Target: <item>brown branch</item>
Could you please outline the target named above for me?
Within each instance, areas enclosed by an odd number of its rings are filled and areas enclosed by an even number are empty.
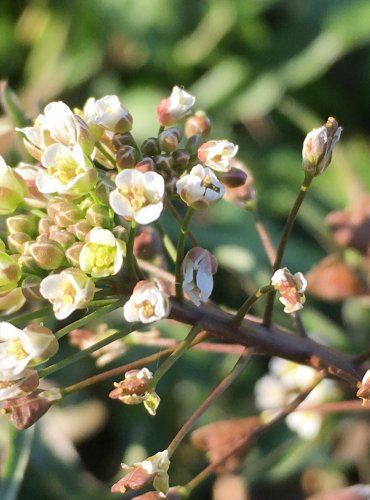
[[[328,375],[344,380],[354,387],[362,379],[365,370],[356,364],[355,357],[347,353],[341,352],[320,344],[309,338],[301,337],[293,334],[288,331],[274,325],[268,328],[252,317],[246,318],[238,328],[232,327],[232,315],[210,304],[197,307],[186,301],[180,304],[177,300],[172,299],[172,307],[170,318],[191,325],[201,321],[205,330],[229,343],[234,343],[254,348],[257,353],[272,356],[278,356],[299,363],[308,365],[318,370],[325,370]]]

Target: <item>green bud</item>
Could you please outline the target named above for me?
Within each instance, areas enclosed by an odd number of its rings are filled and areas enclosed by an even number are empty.
[[[98,204],[94,204],[86,211],[86,221],[92,226],[97,227],[101,227],[105,229],[111,229],[113,225],[113,222],[109,215],[109,211],[110,211],[109,207],[102,205]]]
[[[38,225],[38,230],[39,234],[49,234],[51,226],[55,225],[54,224],[54,222],[53,218],[49,217],[44,217],[40,219]]]
[[[84,241],[87,234],[92,228],[91,224],[90,224],[85,220],[81,220],[75,224],[68,226],[67,231],[74,235],[78,240],[83,241]]]
[[[17,233],[14,233],[9,235],[7,239],[8,243],[9,250],[14,253],[22,254],[25,253],[26,244],[33,240],[28,235],[28,234],[21,232]]]
[[[76,241],[74,235],[67,231],[68,230],[63,230],[59,229],[59,230],[50,231],[49,237],[51,241],[52,240],[57,242],[62,246],[64,250],[70,246]]]
[[[60,244],[55,241],[51,240],[45,240],[43,241],[38,241],[30,245],[29,248],[30,253],[35,262],[41,269],[48,270],[53,270],[59,268],[62,264],[64,260],[65,256],[64,250]]]
[[[20,214],[15,216],[9,217],[6,220],[6,224],[9,234],[19,233],[20,232],[28,234],[30,236],[36,235],[37,229],[37,224],[36,217],[32,215],[28,214]]]

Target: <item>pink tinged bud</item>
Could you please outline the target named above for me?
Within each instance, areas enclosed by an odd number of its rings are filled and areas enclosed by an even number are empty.
[[[64,251],[61,245],[54,241],[50,239],[42,242],[36,242],[30,245],[29,248],[30,253],[35,262],[41,269],[48,270],[52,270],[56,269],[61,266],[64,261],[65,256]]]
[[[138,154],[136,149],[132,146],[127,145],[121,147],[116,154],[116,163],[118,168],[122,170],[128,168],[133,168],[138,160]]]
[[[43,172],[43,168],[39,166],[35,165],[30,165],[21,163],[14,169],[16,173],[23,179],[27,187],[27,192],[24,197],[24,203],[33,208],[44,208],[47,202],[47,198],[39,191],[36,185],[36,177],[39,173]]]
[[[196,209],[200,209],[205,208],[222,198],[224,192],[224,188],[212,170],[199,164],[192,168],[191,172],[179,179],[176,185],[177,192],[183,201],[189,206]]]
[[[304,292],[307,286],[307,282],[302,274],[298,272],[293,275],[287,268],[283,268],[276,271],[272,277],[271,283],[280,294],[279,301],[285,306],[283,311],[289,314],[297,311],[303,308],[303,305],[305,301],[305,297]]]
[[[200,161],[207,166],[217,171],[224,172],[230,170],[230,162],[232,158],[236,155],[239,147],[226,140],[212,140],[202,144],[199,148],[197,154]]]
[[[18,206],[23,202],[27,192],[27,188],[26,184],[19,174],[5,163],[4,159],[0,155],[0,215],[3,215],[13,213]]]
[[[209,251],[199,247],[193,247],[186,255],[182,264],[183,278],[183,289],[193,303],[198,307],[202,302],[206,302],[210,296],[213,288],[213,275],[217,270],[217,260]]]
[[[149,157],[145,157],[135,165],[135,169],[143,173],[145,173],[150,171],[154,171],[155,167],[155,164],[152,158]]]
[[[185,117],[195,102],[195,98],[184,90],[177,86],[176,85],[173,89],[170,97],[162,100],[157,107],[157,117],[160,124],[165,126],[169,126],[175,123]]]
[[[165,130],[159,135],[158,139],[161,151],[168,153],[174,152],[176,150],[179,143],[181,139],[181,131],[177,128],[173,127]]]
[[[26,299],[22,292],[22,289],[18,287],[8,292],[0,293],[0,311],[2,315],[9,315],[17,311],[22,308],[26,301]]]
[[[154,157],[154,161],[155,163],[156,169],[161,170],[167,171],[171,169],[173,167],[174,161],[172,156],[160,155]]]
[[[162,176],[155,172],[150,172],[142,173],[134,169],[132,170],[124,170],[117,175],[115,182],[117,187],[110,195],[110,205],[116,214],[123,216],[128,221],[134,220],[140,224],[147,224],[159,218],[163,209],[164,181]]]
[[[149,226],[140,227],[134,242],[134,253],[138,258],[146,260],[150,260],[154,259],[157,255],[163,256],[163,247],[161,237],[157,230]]]
[[[168,296],[160,287],[160,285],[146,280],[144,280],[137,283],[129,300],[124,304],[123,313],[124,317],[127,322],[134,322],[138,321],[145,324],[153,322],[161,319],[167,317],[170,311],[170,305]]]
[[[192,136],[197,134],[202,136],[203,138],[207,138],[210,132],[211,128],[211,122],[209,118],[204,111],[198,110],[195,114],[186,119],[185,126],[185,135],[188,139]]]
[[[303,161],[302,165],[304,170],[315,177],[323,173],[329,165],[331,161],[333,148],[340,138],[343,128],[338,126],[338,122],[332,117],[329,117],[325,125],[308,133],[303,144],[302,157]]]

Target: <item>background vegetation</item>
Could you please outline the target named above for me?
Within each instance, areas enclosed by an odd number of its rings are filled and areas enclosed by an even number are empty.
[[[2,0],[0,8],[0,74],[16,91],[29,116],[35,116],[46,103],[60,99],[72,106],[81,106],[89,96],[118,95],[134,117],[134,133],[138,141],[156,133],[155,105],[178,83],[198,98],[196,107],[206,109],[213,121],[212,138],[227,138],[239,145],[239,157],[253,173],[258,193],[259,210],[276,243],[301,179],[301,145],[306,132],[323,123],[329,115],[335,116],[345,130],[329,170],[315,182],[300,214],[285,261],[292,270],[306,272],[326,254],[331,240],[322,219],[329,212],[351,206],[361,192],[369,191],[370,73],[370,3],[366,0],[200,0],[32,0],[26,1]],[[141,407],[126,408],[106,399],[112,384],[103,384],[79,396],[72,397],[60,408],[46,416],[43,424],[22,434],[22,440],[35,439],[19,498],[56,499],[110,499],[109,489],[122,461],[133,462],[143,447],[150,453],[163,449],[178,427],[229,369],[234,358],[197,352],[180,361],[160,386],[162,402],[156,419],[144,415]],[[328,420],[319,439],[306,443],[282,426],[261,441],[246,463],[243,473],[253,499],[281,498],[298,499],[328,485],[339,486],[356,482],[370,482],[370,465],[363,442],[368,443],[370,432],[363,415],[335,415]],[[204,247],[214,251],[221,264],[214,299],[228,307],[239,307],[246,293],[265,283],[270,271],[250,215],[223,202],[196,218],[194,230]],[[353,351],[364,349],[369,315],[369,300],[355,297],[341,302],[328,302],[309,296],[302,318],[309,331],[320,336],[323,342]],[[201,422],[255,414],[253,385],[266,369],[267,360],[252,363],[218,404],[211,408]],[[205,462],[201,455],[185,443],[178,451],[170,480],[174,484],[188,480]],[[0,153],[8,158],[17,158],[16,139],[5,116],[0,118]],[[95,371],[92,360],[60,373],[58,381],[65,386]],[[194,499],[211,498],[211,483],[194,493]],[[166,326],[164,331],[167,336],[181,335],[180,328]],[[175,239],[175,228],[168,219],[167,227]],[[140,356],[137,347],[124,358]],[[276,320],[289,325],[289,321],[277,313]]]

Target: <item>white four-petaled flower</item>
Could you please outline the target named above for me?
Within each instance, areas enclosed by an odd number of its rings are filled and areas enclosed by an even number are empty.
[[[188,93],[183,89],[177,86],[174,86],[170,97],[166,98],[161,101],[157,107],[157,114],[158,120],[162,125],[169,126],[175,123],[180,120],[187,115],[190,109],[195,103],[195,97]]]
[[[125,248],[124,242],[115,238],[114,234],[109,230],[95,227],[86,235],[85,242],[80,253],[79,262],[81,270],[94,277],[99,278],[117,274],[120,270],[123,264],[123,259]]]
[[[211,294],[213,287],[213,275],[217,270],[217,263],[216,259],[208,250],[198,247],[193,247],[186,255],[182,263],[183,279],[183,289],[193,303],[198,306],[203,302],[207,301]]]
[[[230,162],[232,158],[236,155],[238,150],[238,146],[226,140],[211,140],[202,144],[198,149],[197,154],[200,161],[207,166],[217,171],[224,172],[230,169]]]
[[[293,275],[287,268],[281,268],[276,271],[272,277],[271,282],[275,289],[279,291],[280,295],[279,300],[285,306],[283,311],[289,314],[297,311],[303,308],[303,305],[305,301],[305,297],[304,293],[307,286],[307,282],[302,273],[298,272]]]
[[[177,192],[183,201],[189,206],[196,209],[200,209],[205,208],[222,198],[224,192],[224,188],[222,184],[211,169],[198,164],[192,168],[189,174],[187,174],[179,179],[176,184]]]
[[[144,280],[137,283],[129,300],[124,305],[123,312],[125,320],[129,322],[139,321],[142,323],[150,323],[166,317],[169,315],[170,307],[168,296],[164,291],[160,289],[158,285],[150,281]]]

